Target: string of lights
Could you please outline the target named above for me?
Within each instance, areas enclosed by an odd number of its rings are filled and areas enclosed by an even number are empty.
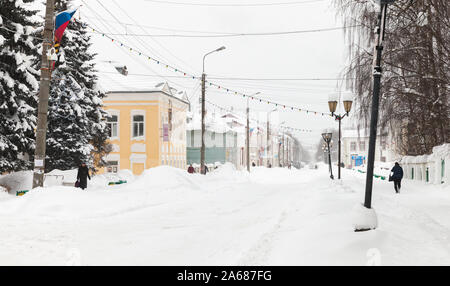
[[[222,111],[225,111],[229,113],[239,117],[243,117],[243,115],[235,112],[230,108],[226,108],[218,105],[207,100],[204,101],[209,104]],[[285,129],[285,130],[303,132],[312,132],[312,130],[308,129],[303,129],[290,127],[288,126],[281,125],[278,127]],[[255,122],[259,125],[263,123],[265,124],[266,123],[250,117],[250,120]]]
[[[331,115],[331,113],[316,111],[304,108],[300,108],[292,105],[284,104],[277,102],[265,99],[260,98],[253,95],[249,95],[245,93],[208,81],[205,82],[211,87],[215,87],[219,90],[226,91],[227,94],[231,95],[240,96],[254,100],[258,102],[267,104],[293,111],[304,112],[311,115],[320,115],[322,116],[327,115]],[[171,65],[165,63],[158,59],[148,55],[139,50],[132,47],[123,42],[117,40],[109,35],[97,30],[91,26],[87,25],[93,32],[97,32],[102,35],[102,37],[108,38],[111,42],[116,44],[123,48],[135,53],[140,56],[145,57],[147,60],[157,64],[166,68],[166,69],[182,75],[187,78],[198,79],[196,76],[191,74]]]

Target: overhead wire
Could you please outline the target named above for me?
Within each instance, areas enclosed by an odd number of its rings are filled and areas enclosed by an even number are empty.
[[[119,49],[123,52],[134,61],[146,69],[153,73],[157,75],[164,80],[168,82],[169,82],[175,86],[181,87],[183,88],[187,88],[187,87],[178,83],[171,81],[167,79],[162,75],[159,74],[147,65],[146,65],[140,61],[139,61],[132,56],[121,49]],[[93,14],[97,16],[96,20],[104,26],[107,31],[111,32],[111,29],[117,31],[116,29],[112,27],[108,27],[103,21],[102,17],[91,7],[87,4],[85,0],[81,0],[85,5]],[[107,8],[98,1],[97,1],[103,8],[117,20],[119,21],[117,17],[110,12]],[[148,50],[147,48],[146,46],[141,43],[139,44],[144,47],[143,48]],[[149,50],[150,51],[152,52],[152,50]]]
[[[208,80],[205,83],[209,84],[210,88],[212,86],[218,89],[223,89],[227,91],[227,94],[241,96],[246,97],[253,100],[255,99],[265,103],[270,104],[277,106],[283,107],[285,109],[287,108],[293,110],[297,110],[301,112],[311,113],[315,115],[328,115],[328,112],[315,111],[307,109],[295,107],[291,105],[287,104],[283,104],[270,100],[259,98],[253,95],[250,95],[219,85]],[[185,76],[194,78],[196,77],[170,65],[164,63],[157,59],[153,58],[148,55],[141,53],[143,52],[135,49],[134,50],[135,53],[139,53],[140,56],[145,56],[150,60],[156,62],[157,64],[161,64],[165,65],[166,69],[168,69],[178,73],[183,73]],[[124,44],[119,41],[120,45],[128,48],[131,52],[134,49],[128,45]],[[102,33],[102,36],[106,37],[113,40],[115,39],[104,33]],[[95,29],[92,30],[95,31]]]
[[[166,1],[158,0],[144,0],[147,2],[151,2],[161,4],[179,5],[186,6],[194,6],[217,7],[251,7],[274,6],[278,6],[295,5],[313,3],[322,2],[326,0],[308,0],[300,1],[282,2],[260,3],[240,3],[236,4],[230,3],[211,3],[189,2]]]
[[[351,26],[334,27],[326,28],[315,29],[303,30],[281,31],[275,32],[264,32],[242,33],[227,34],[205,35],[199,35],[177,34],[140,34],[118,33],[110,33],[107,35],[114,36],[119,36],[142,37],[170,37],[193,38],[216,38],[233,37],[256,36],[264,36],[285,35],[300,34],[309,33],[324,32],[331,31],[340,30],[357,27],[362,25],[353,25]]]
[[[167,48],[162,45],[158,40],[151,38],[149,38],[170,55],[181,63],[185,65],[191,69],[191,72],[196,72],[195,68],[193,68],[187,63],[175,55]],[[122,12],[124,14],[134,23],[145,33],[147,33],[147,32],[143,26],[141,25],[126,12],[115,0],[112,0],[113,2]]]

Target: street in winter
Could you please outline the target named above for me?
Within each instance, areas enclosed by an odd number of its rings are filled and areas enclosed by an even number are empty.
[[[238,171],[229,163],[204,176],[199,174],[191,175],[180,169],[165,166],[149,169],[136,178],[126,171],[118,173],[117,178],[127,180],[127,184],[106,187],[107,177],[98,175],[84,192],[72,187],[57,186],[37,189],[19,199],[4,193],[0,198],[0,221],[1,227],[0,264],[5,265],[395,265],[450,265],[450,221],[447,216],[450,205],[449,189],[442,186],[433,187],[421,182],[406,181],[403,186],[405,193],[395,194],[390,183],[379,179],[375,182],[373,203],[377,212],[379,227],[374,231],[354,232],[353,226],[363,195],[365,175],[356,171],[344,170],[342,182],[330,181],[324,163],[317,169],[288,170],[290,169],[257,167],[249,174],[244,171]]]
[[[250,277],[247,266],[357,266],[450,265],[450,85],[449,52],[450,2],[434,0],[310,0],[306,1],[256,0],[203,1],[199,0],[160,1],[146,0],[0,0],[0,265],[67,266],[129,265],[162,266],[238,266],[248,271],[235,276],[232,269],[225,280],[272,280],[269,268]],[[185,269],[172,275],[172,279],[210,282],[212,273],[190,273]]]

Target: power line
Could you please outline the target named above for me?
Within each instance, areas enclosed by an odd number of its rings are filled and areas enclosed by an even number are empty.
[[[111,21],[103,19],[104,21],[105,22],[119,24],[125,26],[135,26],[158,30],[168,31],[179,32],[194,33],[215,34],[237,34],[232,32],[214,31],[193,30],[179,29],[163,27],[146,25],[140,25],[129,23],[123,22]],[[97,17],[94,17],[84,16],[85,18],[92,19],[97,19]]]
[[[164,77],[156,72],[147,65],[137,60],[128,53],[127,53],[121,49],[119,49],[123,52],[133,60],[142,66],[146,69],[157,75],[161,78],[168,82],[172,83],[173,85],[182,87],[183,88],[187,88],[184,86],[169,80]],[[95,9],[91,8],[85,1],[86,0],[82,0],[82,1],[89,10],[94,14],[98,16],[96,20],[100,23],[105,27],[107,31],[111,32],[107,24],[103,23],[103,20],[95,10]],[[149,47],[148,49],[147,47],[139,38],[135,38],[140,45],[145,49],[149,51],[157,54],[162,57],[162,55],[161,55]],[[97,0],[97,1],[107,12],[113,16],[113,18],[119,21],[104,5]],[[117,30],[112,27],[109,27],[115,31]],[[91,29],[92,29],[92,27],[88,25]],[[126,40],[125,38],[121,37],[122,38]]]
[[[263,81],[333,81],[344,80],[347,78],[249,78],[227,77],[208,77],[209,79],[222,80],[234,80]],[[147,74],[135,73],[129,73],[129,75],[142,76],[147,76],[151,77],[156,75]],[[181,78],[187,78],[184,76],[168,76],[166,77]],[[195,77],[199,79],[202,77]],[[107,74],[108,72],[103,71]]]
[[[245,117],[244,115],[240,114],[237,113],[232,110],[232,108],[226,108],[211,102],[207,100],[205,100],[205,102],[223,111],[225,111],[238,117]],[[287,130],[305,132],[312,132],[312,130],[308,129],[304,129],[296,128],[288,126],[280,125],[279,128],[282,128]],[[264,124],[267,122],[265,121],[261,121],[250,117],[250,120],[255,122],[258,124],[256,125]]]
[[[290,109],[293,111],[305,112],[308,114],[310,113],[316,115],[331,115],[326,112],[315,111],[307,109],[297,107],[268,100],[243,93],[223,86],[209,81],[205,82],[214,87],[218,89],[226,90],[227,94],[232,95],[243,96],[243,97],[273,105],[285,109]],[[168,64],[166,64],[155,58],[145,54],[141,51],[134,49],[130,46],[119,41],[115,41],[122,47],[129,49],[129,51],[145,57],[150,61],[152,61],[160,65],[167,67],[165,68],[176,73],[183,74],[187,78],[191,77],[194,80],[196,76],[185,72],[179,69]],[[100,32],[103,36],[111,40],[112,43],[114,43],[115,39],[104,33]],[[91,27],[94,33],[95,29]]]
[[[240,4],[220,3],[216,3],[214,4],[210,3],[188,2],[165,1],[155,0],[146,0],[144,1],[151,2],[161,4],[177,5],[188,6],[194,6],[217,7],[249,7],[272,6],[278,6],[297,5],[302,4],[322,2],[326,0],[313,0],[301,1],[270,3],[246,3]]]
[[[150,39],[153,41],[160,47],[164,50],[170,55],[177,60],[183,64],[187,66],[192,70],[190,71],[195,71],[195,69],[191,67],[191,66],[181,59],[176,56],[167,48],[163,46],[160,42],[155,39]],[[147,32],[143,26],[142,26],[132,17],[114,0],[112,0],[115,5],[134,23],[145,33],[147,33]]]
[[[324,32],[337,30],[341,30],[349,28],[358,27],[362,25],[352,25],[354,26],[349,26],[326,28],[319,29],[301,30],[286,31],[272,32],[268,32],[246,33],[222,34],[212,35],[198,35],[176,34],[141,34],[119,33],[110,33],[107,35],[114,36],[120,36],[143,37],[171,37],[194,38],[215,38],[232,37],[255,36],[264,36],[283,35],[298,34],[309,33]],[[105,34],[100,32],[93,32],[99,34]]]
[[[207,78],[219,80],[234,80],[255,81],[334,81],[345,80],[348,78],[249,78],[229,77],[211,77],[211,76]]]

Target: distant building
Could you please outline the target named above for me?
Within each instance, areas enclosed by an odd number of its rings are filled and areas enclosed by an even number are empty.
[[[369,139],[369,134],[368,130],[355,130],[342,130],[342,149],[341,153],[342,155],[341,159],[345,167],[350,168],[366,164],[367,162]],[[399,158],[395,151],[395,143],[389,132],[382,132],[378,131],[375,150],[375,162],[392,162]]]
[[[223,119],[213,113],[211,116],[207,116],[205,127],[205,164],[212,166],[218,163],[223,164],[226,162],[232,162],[238,169],[242,164],[239,155],[239,136],[238,132],[229,127]],[[192,119],[189,120],[186,133],[187,153],[187,164],[192,164],[196,166],[200,165],[201,135],[201,124],[200,115],[194,114]]]

